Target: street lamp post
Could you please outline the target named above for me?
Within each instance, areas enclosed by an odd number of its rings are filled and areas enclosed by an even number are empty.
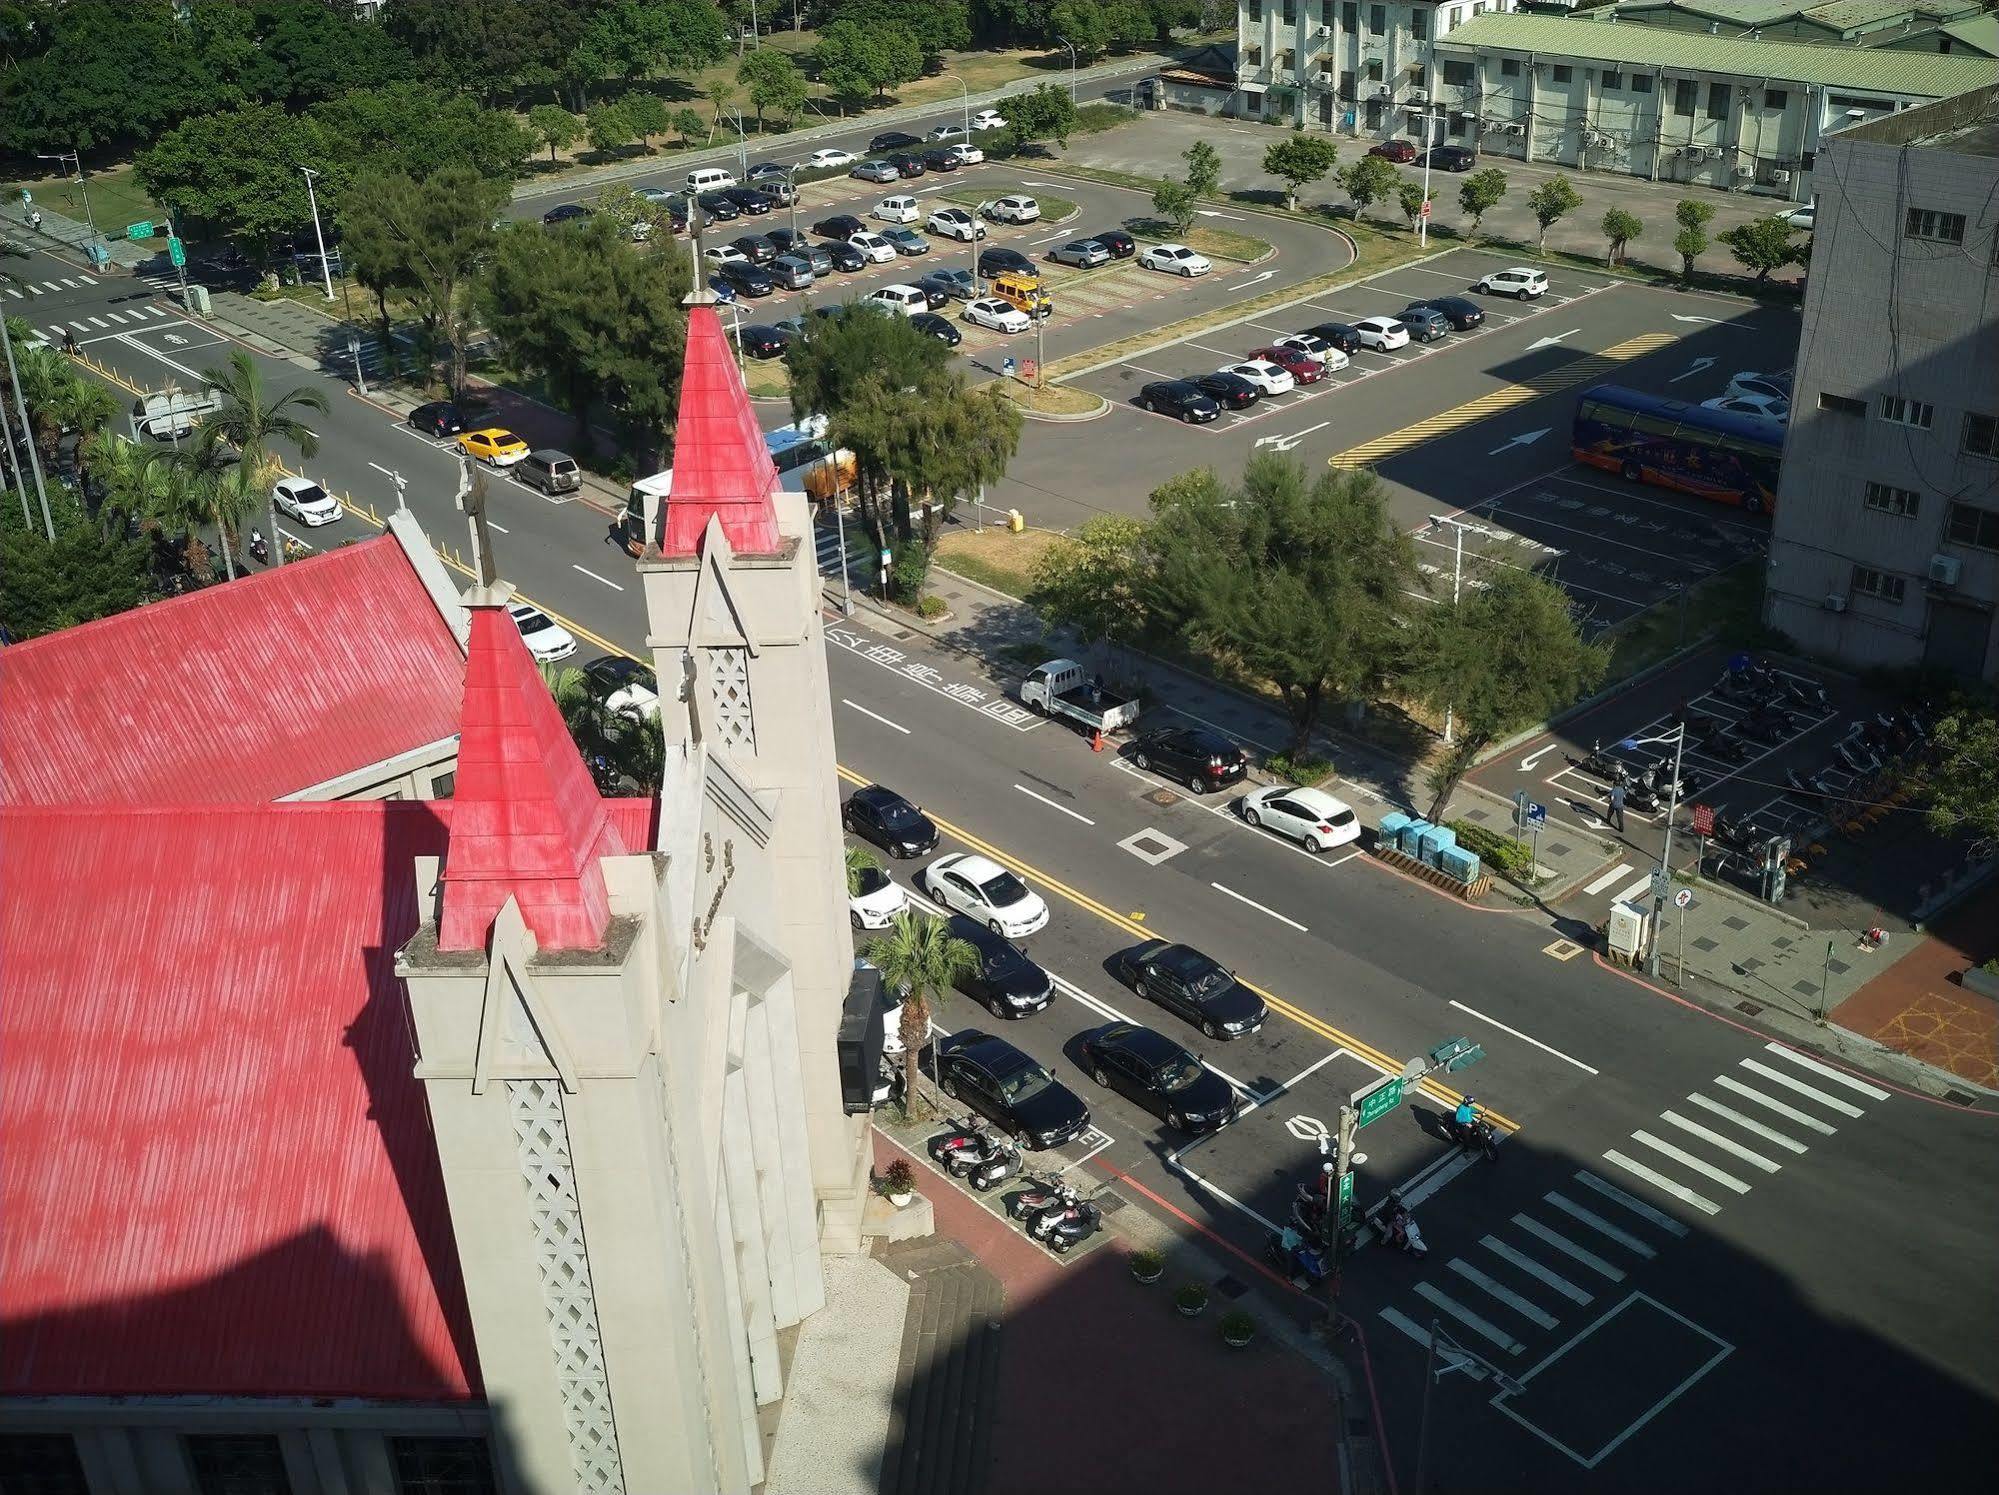
[[[734,113],[739,139],[739,149],[741,168],[740,180],[746,183],[748,178],[747,141],[743,114],[739,110]]]
[[[1462,573],[1462,546],[1463,534],[1467,526],[1461,521],[1454,518],[1432,515],[1430,521],[1430,530],[1448,526],[1454,533],[1454,560],[1452,598],[1453,610],[1459,605]],[[1444,743],[1449,746],[1453,742],[1454,722],[1454,702],[1447,705],[1447,716],[1444,734]]]
[[[318,173],[314,168],[299,167],[306,179],[319,254],[326,299],[330,304],[334,299],[330,275],[330,263],[327,254],[316,200],[315,179]]]
[[[1429,103],[1426,96],[1424,107],[1424,153],[1422,182],[1423,206],[1419,227],[1419,246],[1427,247],[1427,230],[1430,213],[1430,188],[1432,133],[1435,117],[1434,106]]]
[[[43,474],[33,437],[22,386],[17,370],[11,339],[4,315],[0,315],[0,349],[4,349],[5,363],[9,382],[13,389],[19,426],[26,440],[26,447],[32,478],[40,506],[46,538],[52,545],[55,537]]]
[[[1681,767],[1687,725],[1684,719],[1672,733],[1642,739],[1628,738],[1620,742],[1619,747],[1632,748],[1644,745],[1662,745],[1672,742],[1674,750],[1668,808],[1658,874],[1655,880],[1653,903],[1653,926],[1647,962],[1647,974],[1655,979],[1659,978],[1665,896],[1671,873],[1670,861],[1680,785]]]
[[[69,163],[74,169],[74,179],[79,189],[93,246],[101,242],[101,236],[96,226],[80,161],[80,154],[74,150],[67,153],[47,154],[37,153],[37,159],[55,161],[59,163]]]
[[[1508,1375],[1497,1366],[1458,1343],[1443,1332],[1437,1319],[1430,1323],[1419,1424],[1419,1436],[1412,1495],[1423,1495],[1427,1479],[1430,1412],[1432,1386],[1445,1375],[1454,1371],[1475,1375],[1481,1372],[1490,1377],[1501,1393],[1518,1396],[1524,1389],[1524,1384]],[[1447,1361],[1439,1367],[1439,1358]]]
[[[971,133],[969,103],[969,86],[961,76],[948,72],[937,75],[942,78],[950,79],[959,83],[963,94],[963,126],[967,144],[969,144]]]
[[[1066,39],[1058,35],[1055,39],[1069,50],[1071,61],[1071,99],[1073,104],[1077,98],[1077,55],[1075,46]]]

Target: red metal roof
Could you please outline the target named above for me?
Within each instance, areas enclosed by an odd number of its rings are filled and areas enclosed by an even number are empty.
[[[601,943],[610,909],[599,858],[626,852],[571,735],[510,614],[496,605],[473,607],[452,826],[445,866],[439,946],[448,950],[483,949],[495,917],[510,895],[517,899],[525,921],[543,948],[593,948]]]
[[[682,385],[675,431],[671,493],[665,505],[661,551],[669,555],[697,555],[710,516],[718,517],[731,547],[738,553],[771,554],[781,549],[773,499],[780,483],[726,335],[712,305],[690,307]]]
[[[454,734],[464,676],[464,656],[395,538],[384,536],[0,650],[0,804],[56,804],[81,800],[142,805],[269,801]]]

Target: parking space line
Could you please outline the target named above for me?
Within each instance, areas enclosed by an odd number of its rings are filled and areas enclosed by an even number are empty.
[[[1626,1274],[1622,1270],[1598,1255],[1570,1241],[1566,1237],[1523,1214],[1517,1213],[1511,1218],[1513,1223],[1545,1243],[1614,1282],[1621,1282]]]
[[[1525,1348],[1493,1324],[1427,1282],[1416,1284],[1416,1292],[1439,1309],[1460,1321],[1467,1327],[1507,1353],[1518,1356]]]
[[[1836,1127],[1765,1094],[1726,1075],[1716,1076],[1715,1083],[1765,1107],[1799,1124],[1827,1136],[1836,1135]]]
[[[1483,1272],[1460,1259],[1454,1258],[1446,1266],[1545,1331],[1557,1327],[1559,1320]]]
[[[1017,783],[1013,787],[1019,792],[1053,809],[1087,825],[1093,826],[1097,823],[1091,818],[1058,803]]]
[[[1600,1216],[1558,1193],[1552,1191],[1543,1196],[1546,1202],[1647,1260],[1651,1259],[1657,1254],[1649,1245]]]
[[[1309,932],[1308,927],[1218,882],[1211,881],[1210,886],[1219,892],[1241,903],[1256,909],[1302,933]]]
[[[1655,1187],[1709,1216],[1716,1216],[1719,1212],[1720,1206],[1652,1169],[1635,1161],[1616,1149],[1610,1149],[1603,1154],[1606,1159]]]
[[[1593,1295],[1495,1237],[1489,1234],[1482,1238],[1480,1244],[1511,1264],[1517,1269],[1533,1277],[1579,1305],[1586,1305],[1593,1301]]]

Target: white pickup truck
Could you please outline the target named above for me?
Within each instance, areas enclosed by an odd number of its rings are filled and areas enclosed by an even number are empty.
[[[1086,677],[1081,665],[1070,659],[1053,659],[1029,672],[1019,691],[1023,704],[1044,716],[1061,715],[1095,729],[1109,732],[1136,722],[1141,710],[1136,698],[1113,693]]]

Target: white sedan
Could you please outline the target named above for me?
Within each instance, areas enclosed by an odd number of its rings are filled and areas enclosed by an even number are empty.
[[[1243,362],[1224,366],[1219,372],[1235,375],[1255,386],[1261,395],[1268,396],[1290,392],[1295,387],[1295,380],[1289,372],[1280,366],[1265,360],[1250,360]]]
[[[560,660],[574,653],[578,642],[565,628],[533,605],[525,603],[513,603],[507,607],[533,657],[538,663]]]
[[[1302,844],[1315,854],[1358,840],[1361,826],[1353,810],[1337,797],[1314,788],[1273,785],[1253,790],[1242,802],[1243,817],[1251,826],[1266,826]]]
[[[284,477],[273,485],[273,499],[278,510],[311,527],[317,527],[338,521],[341,516],[341,505],[312,480],[302,477]]]
[[[922,887],[936,902],[983,923],[994,932],[1009,938],[1018,938],[1038,932],[1049,923],[1049,910],[1044,900],[1011,872],[981,855],[954,852],[931,863],[922,874]]]
[[[894,261],[898,255],[893,245],[879,235],[872,232],[863,231],[850,235],[846,243],[871,263],[885,263]]]
[[[1395,318],[1375,316],[1361,319],[1353,324],[1360,346],[1379,351],[1389,351],[1407,346],[1410,340],[1408,328]]]
[[[1025,332],[1033,325],[1027,314],[1009,302],[997,297],[975,299],[967,304],[961,314],[961,319],[974,325],[1009,334]]]
[[[1740,393],[1717,397],[1702,402],[1703,408],[1725,411],[1776,421],[1787,421],[1790,413],[1788,402],[1769,394]]]
[[[1328,340],[1309,333],[1281,336],[1273,340],[1273,346],[1292,350],[1304,354],[1328,369],[1344,368],[1348,361]]]
[[[800,169],[819,169],[846,168],[855,164],[859,158],[851,152],[835,148],[825,148],[813,152],[800,162]]]
[[[704,261],[711,266],[717,267],[734,262],[748,262],[748,256],[741,250],[730,244],[704,247],[703,254]]]
[[[961,166],[977,165],[983,163],[985,158],[982,150],[974,145],[962,142],[945,147],[949,153],[958,160]]]
[[[927,227],[930,232],[965,242],[983,239],[987,232],[985,226],[977,221],[968,210],[958,207],[945,207],[932,212],[927,221]]]
[[[855,926],[860,929],[877,930],[888,928],[898,914],[909,907],[907,892],[881,868],[870,866],[860,870],[856,878],[856,890],[849,895],[850,915]]]
[[[979,209],[980,216],[997,221],[1016,224],[1025,224],[1038,221],[1041,215],[1038,203],[1033,197],[1017,194],[1011,194],[981,203]]]
[[[1145,268],[1192,278],[1209,273],[1212,268],[1210,261],[1184,245],[1166,243],[1152,246],[1139,255],[1138,263]]]
[[[972,116],[971,127],[975,132],[1005,128],[1008,122],[998,113],[991,109],[984,109]]]

